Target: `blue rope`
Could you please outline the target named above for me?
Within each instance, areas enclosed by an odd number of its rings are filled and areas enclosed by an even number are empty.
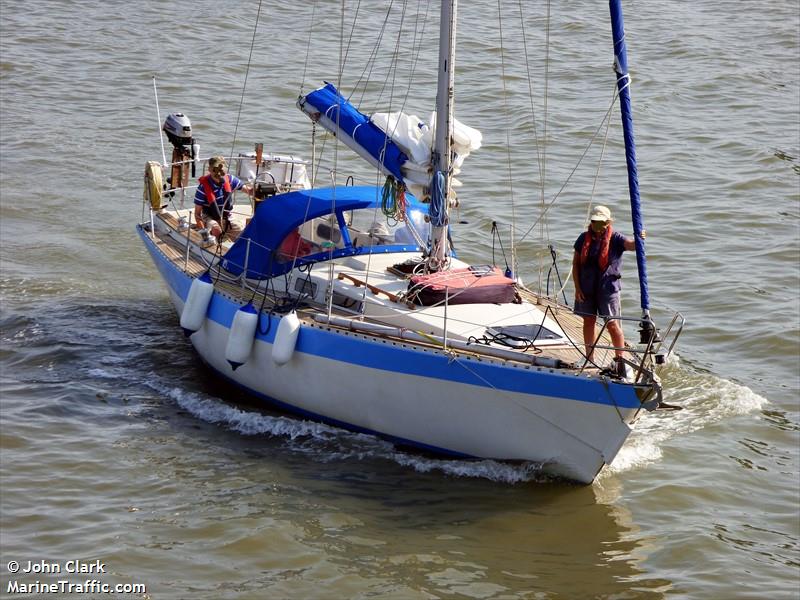
[[[429,215],[432,226],[437,227],[443,227],[447,225],[448,221],[445,203],[445,179],[444,175],[441,171],[437,171],[434,175],[432,183],[431,198],[429,209]]]

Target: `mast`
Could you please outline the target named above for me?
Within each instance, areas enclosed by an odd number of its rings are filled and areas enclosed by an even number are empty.
[[[614,67],[616,73],[625,146],[631,213],[640,288],[640,296],[644,329],[655,332],[649,316],[649,299],[643,224],[641,210],[631,105],[630,86],[631,80],[628,70],[623,17],[621,0],[610,0],[609,2],[615,58]]]
[[[445,267],[450,252],[448,240],[451,146],[453,122],[454,72],[457,0],[442,0],[440,11],[440,34],[437,78],[436,127],[432,160],[433,172],[430,186],[431,196],[429,211],[432,226],[431,237],[431,246],[427,262],[428,270],[435,271]]]

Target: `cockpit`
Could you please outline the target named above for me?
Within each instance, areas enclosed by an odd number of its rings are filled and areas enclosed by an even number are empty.
[[[376,196],[374,187],[343,186],[335,188],[321,188],[295,191],[275,195],[259,203],[253,217],[239,238],[223,258],[223,267],[237,275],[246,267],[249,277],[263,279],[284,273],[297,266],[338,258],[363,254],[386,253],[418,253],[428,244],[430,225],[426,222],[427,206],[408,195],[403,220],[387,217],[384,213],[380,198]]]

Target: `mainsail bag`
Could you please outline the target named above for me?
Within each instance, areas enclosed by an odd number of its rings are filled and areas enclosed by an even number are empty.
[[[423,306],[429,306],[447,301],[449,304],[504,303],[514,302],[517,298],[514,281],[506,276],[496,267],[485,265],[439,272],[412,277],[409,284],[409,299]]]

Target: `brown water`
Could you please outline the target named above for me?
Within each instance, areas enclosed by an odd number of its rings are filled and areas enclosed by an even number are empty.
[[[132,229],[141,212],[141,168],[146,160],[161,159],[151,77],[157,74],[162,113],[184,111],[191,117],[203,154],[231,151],[257,7],[250,3],[173,2],[165,5],[135,1],[123,3],[4,2],[0,14],[0,252],[2,257],[0,453],[0,596],[11,597],[9,582],[56,582],[63,574],[10,574],[9,562],[103,561],[107,573],[69,576],[69,580],[145,584],[150,598],[797,598],[800,587],[800,409],[800,227],[800,11],[795,1],[625,3],[651,290],[656,319],[679,309],[689,320],[676,357],[665,373],[666,401],[686,407],[680,413],[647,415],[611,467],[590,488],[537,480],[531,467],[445,461],[404,453],[376,440],[259,409],[212,381],[184,340],[158,277]],[[528,100],[511,99],[504,113],[496,5],[460,6],[457,117],[484,133],[484,147],[467,160],[456,241],[463,257],[479,260],[491,251],[491,220],[508,234],[513,206],[519,232],[530,227],[540,202]],[[293,104],[299,92],[336,79],[340,18],[336,2],[317,2],[311,56],[305,63],[312,4],[263,6],[236,137],[237,150],[262,141],[270,151],[309,155],[311,128]],[[546,201],[558,191],[608,109],[612,91],[610,36],[605,5],[581,1],[553,7],[548,88]],[[595,144],[550,212],[548,238],[557,246],[562,275],[585,214],[600,151]],[[595,198],[612,206],[619,229],[630,234],[619,126],[615,113]],[[439,18],[431,8],[407,110],[427,118],[434,95],[431,70]],[[372,4],[359,7],[359,26],[348,51],[343,90],[360,76],[384,15]],[[526,8],[538,134],[542,137],[544,6]],[[413,35],[408,29],[394,90],[377,99],[389,60],[379,63],[363,108],[399,108],[406,93]],[[503,20],[508,93],[528,90],[518,23]],[[539,228],[518,246],[522,278],[536,282]],[[634,260],[627,259],[623,308],[635,316],[638,302]],[[340,171],[364,173],[347,149],[339,149]],[[508,190],[507,122],[515,174],[513,196]],[[418,5],[409,2],[404,27],[414,26]],[[396,32],[401,4],[397,2],[387,31]],[[349,2],[345,27],[348,34],[357,5]],[[396,40],[387,32],[384,54]]]

